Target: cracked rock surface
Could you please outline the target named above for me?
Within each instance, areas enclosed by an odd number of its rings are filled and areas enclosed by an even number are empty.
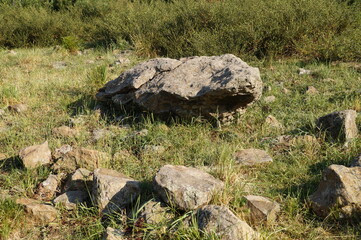
[[[234,114],[244,112],[247,106],[260,98],[262,93],[262,83],[258,68],[251,67],[240,59],[231,54],[208,57],[207,56],[183,58],[179,60],[167,58],[156,58],[139,64],[133,68],[123,73],[117,78],[107,83],[96,95],[97,99],[102,101],[106,101],[110,100],[117,104],[122,105],[132,103],[157,114],[167,114],[171,113],[180,116],[198,116],[200,114],[207,118],[216,117],[224,121],[228,119],[232,119]]]

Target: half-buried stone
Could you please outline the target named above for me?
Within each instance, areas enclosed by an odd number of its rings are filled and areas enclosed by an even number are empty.
[[[273,160],[271,157],[266,151],[258,149],[243,149],[245,150],[237,151],[234,155],[235,160],[238,164],[243,165],[250,165],[248,166],[263,164],[272,162]]]
[[[244,112],[247,106],[260,98],[262,94],[262,82],[260,76],[259,69],[248,65],[240,59],[230,54],[218,56],[207,56],[183,58],[179,60],[167,58],[159,58],[146,61],[123,73],[117,78],[107,83],[96,95],[97,99],[101,101],[111,101],[117,104],[122,105],[132,103],[156,114],[164,114],[169,115],[169,113],[184,117],[197,117],[201,115],[207,118],[217,118],[223,121],[231,120],[234,114]]]
[[[223,189],[224,183],[209,174],[197,169],[190,167],[180,166],[164,165],[157,173],[154,179],[154,189],[162,199],[164,201],[169,204],[174,206],[179,209],[187,211],[195,209],[210,202],[213,194]]]

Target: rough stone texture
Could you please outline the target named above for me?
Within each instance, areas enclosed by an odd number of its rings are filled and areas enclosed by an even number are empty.
[[[52,131],[53,134],[57,136],[69,138],[78,136],[79,135],[79,131],[75,129],[71,128],[67,126],[59,126],[61,127],[54,128]]]
[[[49,148],[48,143],[46,140],[45,142],[39,145],[35,145],[31,146],[25,148],[20,151],[19,156],[21,159],[23,163],[26,168],[34,168],[43,165],[49,164],[51,160],[51,151]]]
[[[41,203],[33,199],[22,198],[17,200],[16,203],[21,205],[25,207],[25,211],[32,215],[37,219],[44,223],[49,223],[54,221],[57,217],[58,213],[56,209],[53,206]]]
[[[93,170],[99,167],[105,162],[112,157],[106,153],[84,148],[73,148],[72,150],[67,152],[60,157],[53,166],[53,169],[57,171],[61,170],[66,171],[74,171],[78,168],[85,168],[91,170]]]
[[[58,178],[58,176],[51,174],[50,174],[46,180],[39,184],[37,191],[37,197],[40,199],[44,200],[48,200],[52,199],[55,195],[61,179]]]
[[[59,148],[55,149],[53,153],[53,158],[56,159],[62,158],[64,155],[73,150],[72,146],[68,145],[64,145]]]
[[[356,119],[357,115],[356,111],[352,110],[345,110],[343,111],[334,112],[319,118],[317,121],[317,127],[321,130],[325,131],[330,138],[335,139],[339,139],[345,141],[349,141],[358,136],[358,131],[356,123]]]
[[[238,163],[242,165],[255,165],[272,162],[273,160],[271,157],[266,151],[258,149],[243,149],[245,150],[238,151],[234,154],[235,160]]]
[[[164,165],[157,173],[154,179],[154,189],[165,202],[171,204],[182,210],[190,210],[206,204],[210,201],[214,193],[221,190],[224,186],[223,182],[215,178],[209,174],[195,168],[180,166]]]
[[[361,154],[360,154],[352,161],[351,166],[352,167],[361,167]]]
[[[120,230],[109,227],[107,227],[105,234],[104,232],[103,240],[124,240],[125,238],[125,234]]]
[[[12,105],[8,106],[8,110],[18,113],[22,113],[26,111],[27,111],[28,108],[26,104],[14,104],[16,105]]]
[[[332,209],[338,208],[341,217],[351,217],[356,215],[361,216],[361,167],[354,167],[348,168],[341,165],[332,165],[325,170],[321,181],[316,192],[310,196],[311,205],[316,214],[322,217],[326,217]]]
[[[283,127],[283,125],[272,115],[268,115],[265,120],[265,124],[273,128],[282,129]]]
[[[227,207],[221,206],[212,205],[208,205],[198,210],[197,214],[198,226],[200,230],[207,232],[211,232],[215,233],[219,236],[221,240],[248,240],[259,239],[259,234],[252,229],[247,223],[241,220],[232,213]]]
[[[166,207],[162,206],[162,202],[150,201],[144,205],[141,213],[141,217],[143,218],[146,223],[154,225],[162,222],[167,219],[171,218],[172,216],[172,214],[168,212]]]
[[[249,195],[244,197],[247,201],[247,206],[250,210],[252,222],[256,224],[260,222],[273,222],[276,220],[277,214],[280,210],[280,206],[278,203],[274,202],[269,199],[265,197],[260,196]]]
[[[68,191],[58,196],[58,197],[53,200],[54,204],[60,203],[64,205],[67,209],[75,209],[78,202],[79,203],[83,203],[89,198],[89,194],[87,192],[83,191]]]
[[[98,100],[111,100],[115,103],[121,105],[127,104],[131,102],[150,111],[159,114],[167,114],[172,113],[181,116],[193,116],[197,117],[201,114],[206,117],[212,118],[217,117],[224,120],[231,117],[235,113],[242,113],[248,105],[261,97],[262,91],[262,84],[258,68],[254,68],[249,66],[240,59],[230,54],[225,54],[227,55],[207,57],[206,56],[185,58],[178,60],[166,58],[159,58],[146,61],[123,73],[116,79],[107,83],[96,95]]]
[[[140,191],[140,182],[128,177],[123,174],[113,170],[101,168],[94,170],[93,192],[92,190],[93,199],[99,208],[103,213],[109,213],[120,209],[125,207],[129,204],[139,195]]]
[[[84,168],[79,168],[69,177],[64,186],[64,191],[73,191],[82,190],[86,191],[92,189],[93,181],[93,173],[90,171]]]

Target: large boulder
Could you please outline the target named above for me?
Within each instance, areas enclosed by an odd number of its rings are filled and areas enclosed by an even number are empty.
[[[183,58],[179,60],[167,58],[159,58],[146,61],[123,73],[117,78],[107,83],[96,95],[97,99],[103,101],[110,100],[117,104],[121,105],[132,103],[158,114],[167,114],[172,113],[181,116],[197,116],[202,115],[209,118],[217,117],[223,120],[231,118],[234,113],[242,113],[248,105],[261,97],[262,91],[262,83],[258,68],[251,67],[240,59],[230,54],[219,56],[207,56]]]
[[[353,167],[349,168],[341,165],[331,165],[325,170],[321,181],[316,192],[310,196],[311,206],[316,214],[322,217],[326,217],[333,211],[339,213],[339,217],[349,218],[355,216],[361,216],[361,167]]]
[[[164,165],[157,173],[154,179],[154,189],[162,199],[164,201],[182,210],[190,210],[198,208],[198,207],[209,203],[214,193],[221,190],[224,186],[223,182],[215,178],[209,174],[200,170],[194,168],[182,166]]]
[[[197,211],[197,220],[199,229],[205,232],[209,233],[213,233],[217,235],[221,240],[248,240],[259,239],[259,233],[255,232],[248,224],[240,219],[231,212],[227,207],[221,206],[212,205],[208,205],[201,208]]]

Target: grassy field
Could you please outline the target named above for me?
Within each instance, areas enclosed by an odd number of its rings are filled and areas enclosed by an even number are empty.
[[[0,119],[0,163],[0,195],[8,195],[4,199],[0,197],[0,239],[100,239],[106,226],[121,227],[120,216],[114,216],[110,222],[102,223],[95,208],[80,206],[74,211],[59,210],[63,213],[56,223],[42,225],[30,219],[14,200],[19,197],[33,197],[36,186],[50,174],[50,169],[43,167],[33,170],[23,169],[17,154],[21,148],[48,140],[52,150],[64,144],[70,144],[107,152],[113,155],[121,151],[130,152],[129,158],[121,160],[115,158],[105,165],[144,182],[145,188],[149,186],[156,171],[165,164],[179,164],[201,168],[226,182],[226,189],[211,202],[229,206],[240,218],[247,219],[249,214],[245,207],[243,196],[249,193],[268,197],[280,203],[282,210],[277,221],[273,224],[253,227],[261,233],[264,239],[361,239],[361,223],[345,223],[331,219],[319,219],[308,208],[308,196],[315,191],[324,169],[331,164],[348,164],[361,150],[361,140],[357,139],[345,148],[341,142],[328,142],[315,132],[315,120],[322,115],[338,110],[351,109],[361,112],[361,64],[353,62],[330,62],[302,61],[293,59],[277,60],[257,60],[247,63],[260,68],[265,87],[263,97],[275,95],[276,102],[266,103],[262,99],[250,107],[237,123],[217,128],[199,119],[185,121],[177,119],[169,123],[163,122],[150,114],[139,115],[126,112],[126,123],[112,120],[125,112],[115,111],[107,118],[101,118],[95,108],[94,93],[106,82],[116,77],[123,71],[144,60],[132,53],[126,57],[130,59],[129,65],[114,65],[118,51],[90,50],[81,55],[75,55],[62,48],[36,48],[32,49],[15,49],[15,52],[0,50],[0,107],[5,108],[10,104],[23,103],[28,104],[28,111],[18,114],[7,111]],[[174,221],[150,227],[155,231],[140,231],[135,236],[146,239],[205,239],[193,228],[171,231],[165,230],[175,224]],[[233,160],[234,151],[251,147],[265,150],[275,159],[272,164],[256,167],[240,167]],[[317,144],[301,140],[290,145],[274,144],[274,138],[284,134],[295,136],[308,135],[317,137]],[[71,124],[82,133],[75,138],[63,138],[52,135],[52,128]],[[274,129],[263,123],[270,113],[284,125],[284,129]],[[92,140],[92,130],[109,129],[114,133],[97,141]],[[160,154],[147,151],[144,145],[162,145],[167,150]],[[134,131],[143,129],[150,131],[147,136],[130,137]],[[301,67],[312,70],[312,75],[299,75],[297,71]],[[311,95],[306,92],[308,86],[314,86],[320,93]],[[67,63],[64,68],[53,68],[54,64],[61,61]],[[143,201],[149,200],[152,196],[148,194],[141,197]],[[360,115],[357,120],[358,128],[361,129]],[[284,88],[290,90],[286,94]],[[210,235],[208,239],[216,239]]]

